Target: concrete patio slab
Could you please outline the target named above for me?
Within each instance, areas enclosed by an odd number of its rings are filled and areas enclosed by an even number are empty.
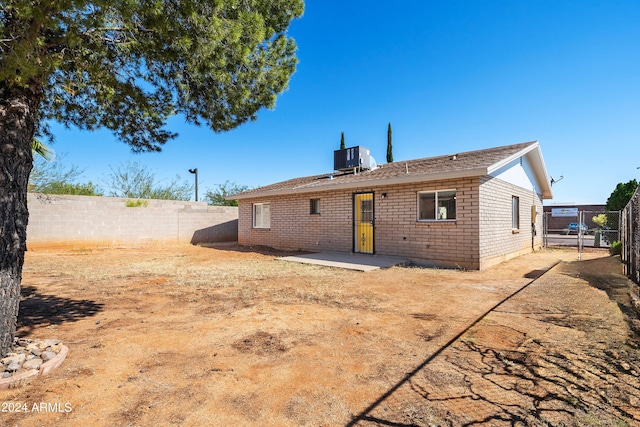
[[[340,268],[355,270],[366,272],[408,263],[408,259],[396,257],[361,254],[338,252],[322,252],[309,254],[276,258],[279,260],[303,263],[326,266]]]

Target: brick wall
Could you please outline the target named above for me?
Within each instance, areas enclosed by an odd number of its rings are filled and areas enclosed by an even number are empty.
[[[376,254],[403,256],[425,264],[480,269],[478,220],[479,208],[478,178],[461,179],[417,184],[409,184],[369,188],[365,187],[349,190],[240,200],[238,242],[243,245],[262,245],[281,249],[315,251],[331,250],[349,252],[353,250],[352,212],[353,192],[374,192],[375,225],[374,234]],[[417,192],[443,189],[457,189],[457,220],[449,222],[417,222]],[[270,229],[257,229],[252,227],[252,209],[253,203],[270,203],[271,217]],[[320,199],[320,215],[310,215],[310,199]]]
[[[159,242],[176,243],[207,243],[223,241],[233,241],[237,240],[238,208],[232,207],[209,206],[203,202],[196,202],[161,200],[146,200],[148,206],[126,207],[126,201],[134,199],[103,197],[28,194],[28,205],[30,216],[27,231],[28,247],[58,245],[106,246],[122,244],[139,244]]]
[[[539,249],[542,244],[543,222],[543,209],[541,197],[532,191],[524,189],[496,178],[482,177],[480,187],[481,210],[479,227],[480,233],[480,248],[481,268],[483,269],[513,257]],[[512,230],[512,196],[519,197],[520,213],[520,227],[518,232]],[[536,206],[537,214],[535,223],[536,233],[532,242],[531,209],[532,204]]]
[[[402,256],[427,265],[458,267],[470,269],[483,269],[510,258],[539,249],[542,244],[543,207],[541,197],[534,192],[492,177],[476,177],[416,184],[409,184],[339,191],[240,200],[239,217],[239,243],[243,245],[260,245],[289,250],[322,251],[328,250],[349,252],[353,251],[352,216],[353,192],[374,192],[375,225],[374,236],[376,254]],[[456,221],[417,221],[417,192],[456,188]],[[271,229],[256,229],[252,227],[252,204],[269,202],[271,206]],[[512,229],[512,195],[520,198],[520,228],[516,233]],[[531,216],[531,205],[537,206],[536,234],[532,239]],[[310,199],[320,199],[320,215],[310,215]]]

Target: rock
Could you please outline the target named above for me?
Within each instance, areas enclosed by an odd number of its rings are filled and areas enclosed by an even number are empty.
[[[54,352],[50,351],[44,351],[41,356],[42,360],[46,362],[47,361],[52,359],[56,357],[58,355]]]
[[[15,338],[11,353],[10,351],[5,358],[0,359],[0,378],[10,378],[14,375],[21,375],[21,373],[40,369],[43,363],[56,357],[64,347],[61,340],[57,339],[38,340],[20,339]]]
[[[13,362],[9,364],[6,369],[9,371],[15,371],[19,370],[22,366],[22,364],[20,363]]]
[[[7,356],[1,359],[0,358],[0,363],[6,364],[10,363],[12,357],[16,356],[16,353],[8,353]]]
[[[38,358],[36,359],[29,360],[24,363],[22,367],[25,369],[39,369],[42,364],[43,364],[43,360]]]
[[[16,364],[22,365],[26,359],[26,355],[23,353],[18,354],[12,353],[10,353],[11,355],[2,359],[2,363],[5,365],[9,365],[13,363],[18,363]]]
[[[49,345],[49,350],[54,352],[57,353],[62,349],[62,345],[61,343],[57,343],[50,346]]]

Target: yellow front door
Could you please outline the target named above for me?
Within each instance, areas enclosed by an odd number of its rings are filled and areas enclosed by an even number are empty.
[[[373,239],[374,219],[374,202],[373,193],[354,194],[354,217],[355,221],[354,228],[354,251],[361,253],[374,253]]]

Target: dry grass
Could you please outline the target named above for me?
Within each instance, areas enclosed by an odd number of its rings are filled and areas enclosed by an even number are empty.
[[[547,251],[519,258],[483,272],[395,267],[370,274],[273,260],[281,254],[260,249],[254,252],[238,247],[211,248],[177,246],[167,247],[66,251],[33,251],[28,254],[23,283],[34,311],[19,333],[39,337],[57,337],[70,344],[70,354],[61,368],[49,377],[25,389],[9,392],[3,400],[33,400],[70,402],[75,410],[70,414],[9,414],[0,421],[8,425],[284,425],[345,425],[485,311],[532,279],[525,277],[531,271],[551,266],[559,259],[576,258],[574,253]],[[482,345],[501,351],[527,345],[498,319],[488,319],[449,352],[430,364],[368,415],[380,419],[381,424],[446,425],[473,415],[457,399],[469,393],[469,384],[483,376],[473,370]],[[539,301],[523,297],[525,317],[518,317],[516,327],[526,327],[533,313],[562,312],[581,298],[567,295],[565,285],[540,291]],[[585,318],[573,316],[581,325],[558,325],[565,334],[547,338],[551,342],[590,325]],[[551,368],[544,374],[553,380],[561,374]],[[506,370],[518,365],[502,356]],[[439,400],[437,393],[446,388],[452,393]],[[574,289],[585,292],[582,282]],[[586,307],[580,313],[597,311]]]

